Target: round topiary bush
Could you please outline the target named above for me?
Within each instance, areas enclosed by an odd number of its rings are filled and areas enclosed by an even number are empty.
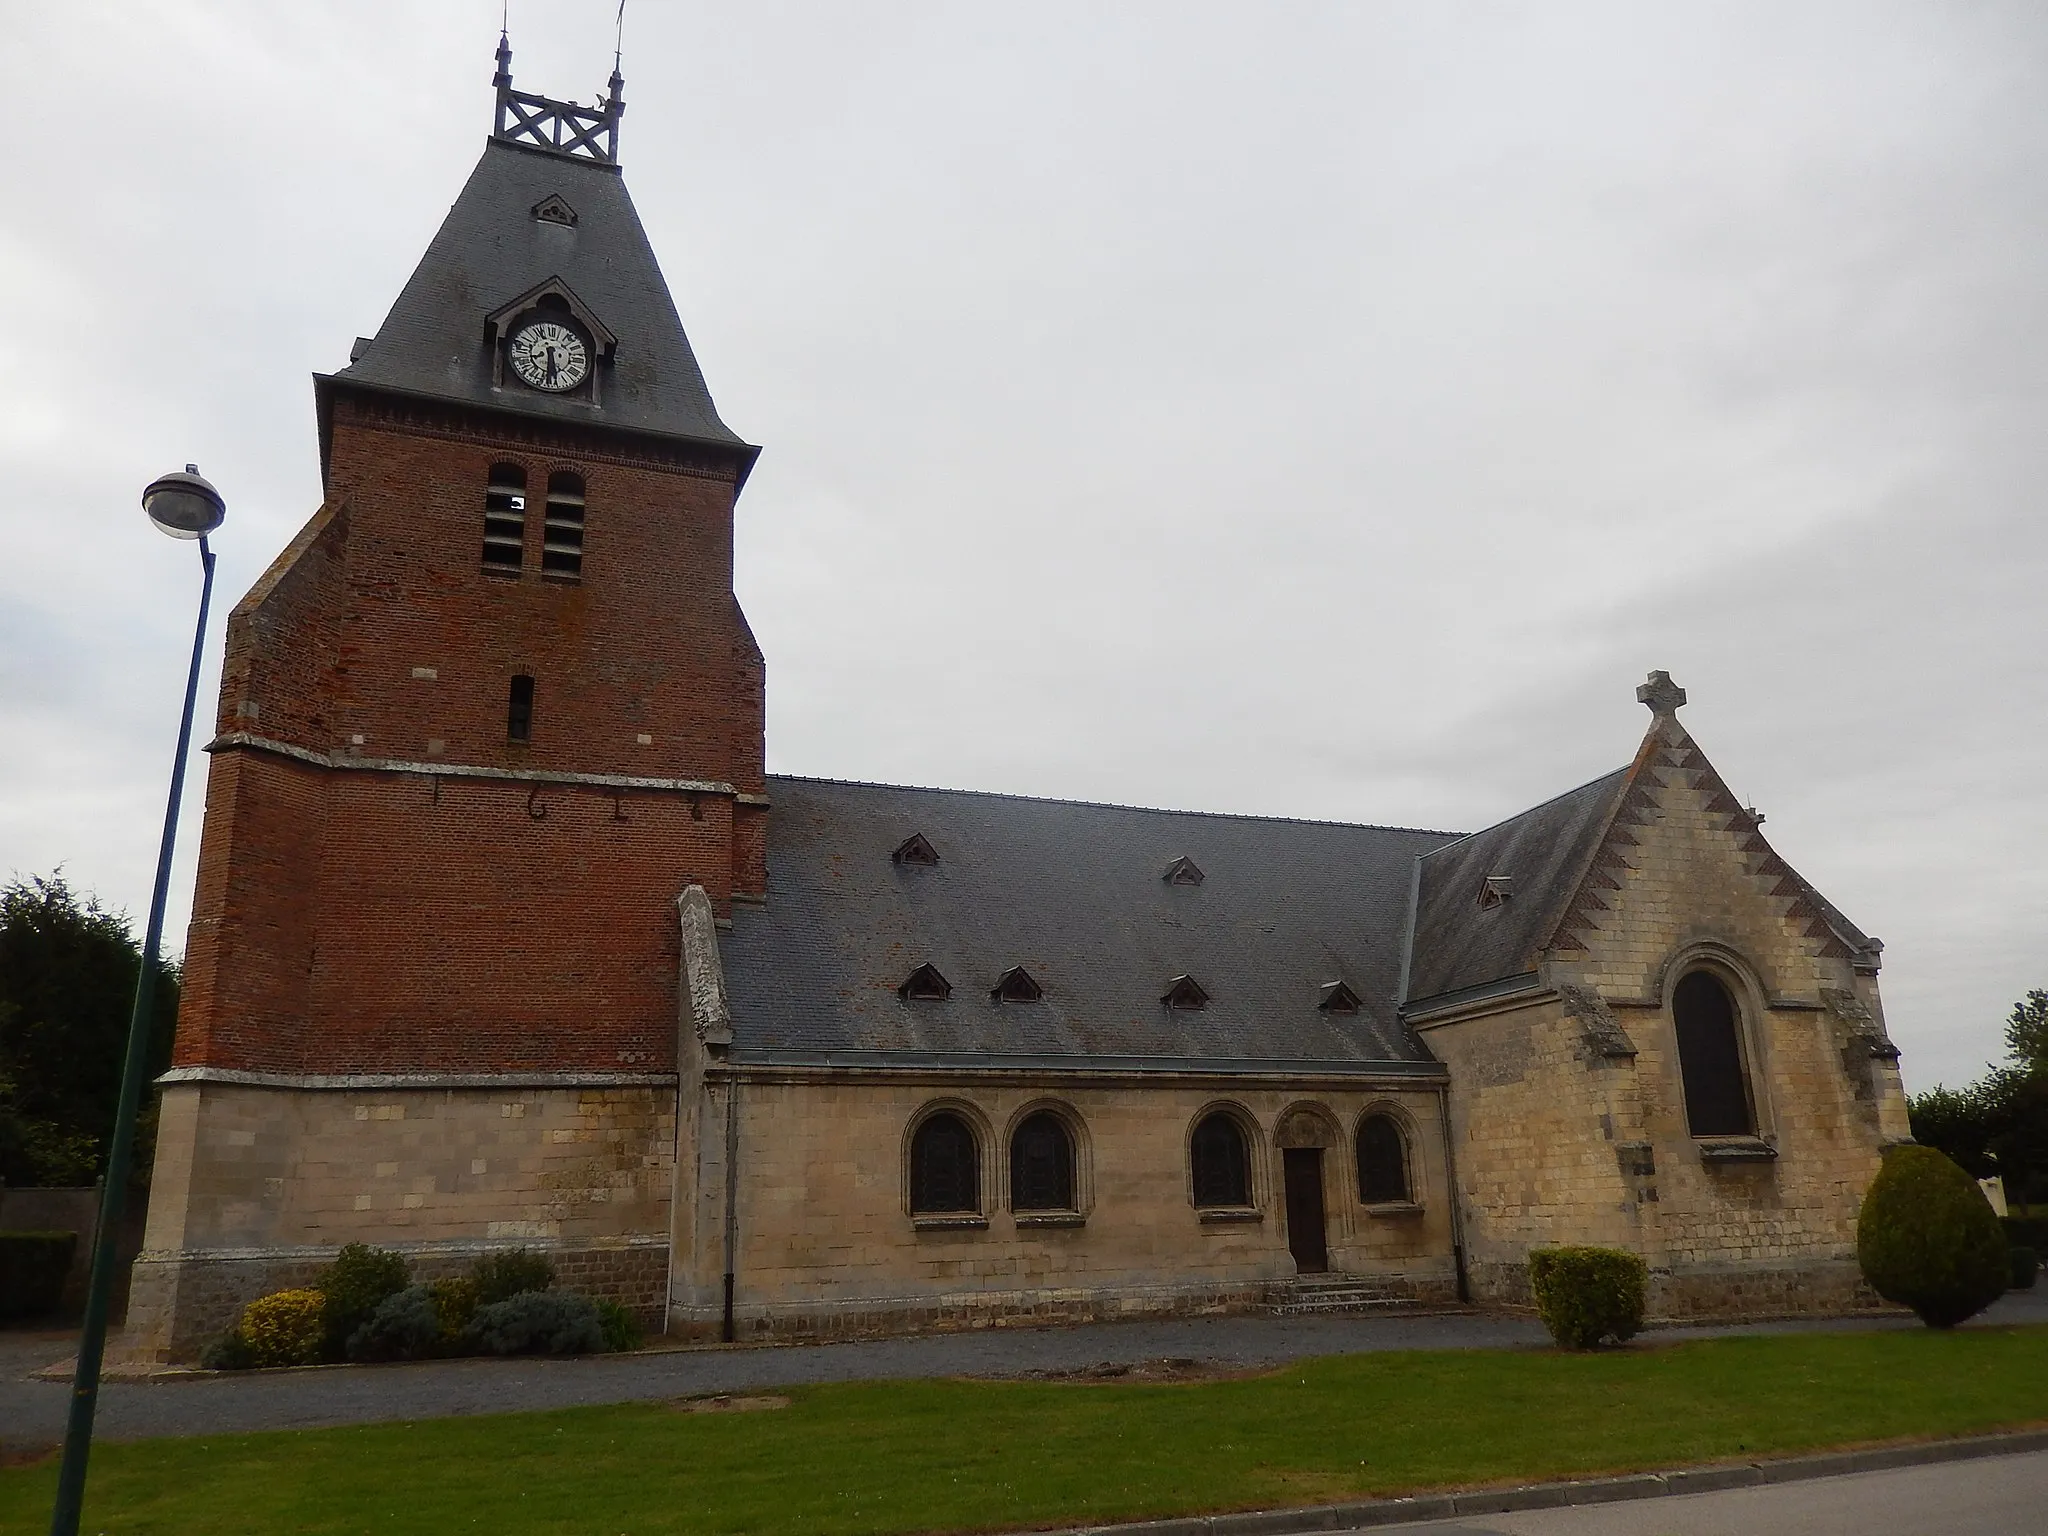
[[[1556,1343],[1567,1349],[1590,1349],[1608,1337],[1624,1343],[1641,1329],[1646,1305],[1647,1266],[1638,1255],[1620,1250],[1586,1246],[1567,1246],[1532,1250],[1528,1258],[1530,1279],[1539,1314]]]
[[[1913,1310],[1929,1327],[1952,1328],[1985,1308],[2005,1292],[2012,1275],[2006,1237],[1977,1183],[1953,1161],[1932,1147],[1907,1145],[1890,1148],[1861,1208],[1857,1234],[1858,1259],[1866,1281],[1885,1299]]]
[[[321,1358],[325,1334],[326,1297],[319,1289],[294,1289],[274,1293],[251,1302],[245,1307],[238,1331],[248,1346],[248,1363],[259,1367],[313,1364]]]

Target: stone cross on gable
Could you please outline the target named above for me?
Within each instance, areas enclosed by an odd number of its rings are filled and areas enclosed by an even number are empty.
[[[1677,709],[1687,702],[1687,692],[1673,682],[1668,672],[1657,670],[1649,673],[1647,681],[1636,690],[1638,700],[1649,707],[1657,718],[1674,717]]]

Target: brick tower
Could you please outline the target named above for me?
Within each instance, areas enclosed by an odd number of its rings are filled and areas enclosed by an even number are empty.
[[[148,1237],[136,1274],[129,1343],[145,1355],[186,1354],[232,1302],[297,1279],[352,1239],[409,1249],[428,1273],[497,1242],[548,1245],[580,1284],[656,1310],[665,1273],[674,1130],[679,891],[701,884],[721,917],[764,889],[763,663],[732,590],[733,504],[757,454],[719,419],[617,164],[622,77],[594,109],[515,91],[500,39],[495,127],[475,170],[375,337],[357,340],[347,368],[315,379],[324,504],[231,614],[174,1068],[166,1082]]]

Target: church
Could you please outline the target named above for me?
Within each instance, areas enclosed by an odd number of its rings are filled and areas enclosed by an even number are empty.
[[[1881,949],[1778,856],[1678,717],[1686,694],[1661,671],[1637,689],[1648,727],[1611,773],[1470,835],[767,775],[764,660],[733,592],[733,512],[759,452],[721,420],[619,170],[622,77],[593,108],[517,90],[500,40],[493,130],[472,175],[380,327],[314,383],[324,501],[230,616],[176,1049],[162,1092],[150,1211],[124,1341],[133,1360],[188,1360],[254,1296],[307,1280],[350,1241],[399,1249],[426,1278],[511,1246],[548,1252],[564,1283],[623,1302],[672,1338],[811,1338],[1050,1321],[1526,1300],[1531,1247],[1586,1242],[1632,1249],[1651,1267],[1653,1315],[1676,1318],[1846,1310],[1870,1303],[1854,1264],[1855,1214],[1885,1146],[1909,1133],[1877,987]]]

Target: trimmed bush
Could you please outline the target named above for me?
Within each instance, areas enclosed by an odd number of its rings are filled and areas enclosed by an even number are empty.
[[[219,1371],[251,1369],[256,1363],[252,1350],[237,1324],[206,1345],[200,1356],[200,1364],[203,1369]]]
[[[348,1358],[359,1361],[420,1359],[438,1352],[443,1340],[440,1321],[429,1286],[416,1284],[385,1298],[370,1318],[359,1327],[348,1341]]]
[[[555,1281],[552,1262],[544,1255],[521,1248],[479,1257],[472,1266],[471,1275],[476,1287],[478,1306],[487,1307],[523,1293],[548,1291]]]
[[[2034,1287],[2040,1266],[2039,1256],[2033,1248],[2017,1244],[2009,1245],[2010,1289],[2029,1290]]]
[[[323,1271],[317,1283],[326,1298],[323,1347],[325,1359],[344,1359],[351,1339],[370,1319],[387,1298],[407,1288],[410,1282],[406,1261],[400,1254],[352,1242],[341,1249],[332,1265]]]
[[[1624,1343],[1641,1329],[1646,1305],[1647,1266],[1633,1252],[1589,1246],[1566,1246],[1533,1250],[1529,1256],[1529,1277],[1540,1317],[1558,1345],[1567,1349],[1591,1349],[1608,1337]]]
[[[323,1352],[327,1298],[317,1289],[295,1289],[274,1293],[247,1304],[238,1330],[247,1345],[252,1366],[290,1366],[317,1363]]]
[[[1857,1236],[1858,1259],[1865,1279],[1883,1298],[1913,1310],[1929,1327],[1950,1328],[1976,1314],[2004,1293],[2012,1276],[2006,1237],[1977,1183],[1953,1161],[1933,1148],[1910,1144],[1890,1148],[1859,1212]]]
[[[639,1349],[644,1341],[643,1331],[631,1313],[619,1303],[606,1299],[600,1299],[595,1302],[606,1349],[614,1353]]]
[[[35,1317],[55,1311],[60,1303],[63,1287],[77,1247],[78,1234],[70,1231],[0,1231],[0,1318]]]
[[[452,1344],[471,1320],[478,1306],[478,1293],[475,1281],[467,1277],[454,1277],[434,1281],[428,1287],[444,1342]]]
[[[566,1354],[601,1352],[607,1347],[596,1303],[577,1292],[526,1291],[479,1308],[465,1332],[463,1341],[484,1352],[500,1355],[535,1353]]]

